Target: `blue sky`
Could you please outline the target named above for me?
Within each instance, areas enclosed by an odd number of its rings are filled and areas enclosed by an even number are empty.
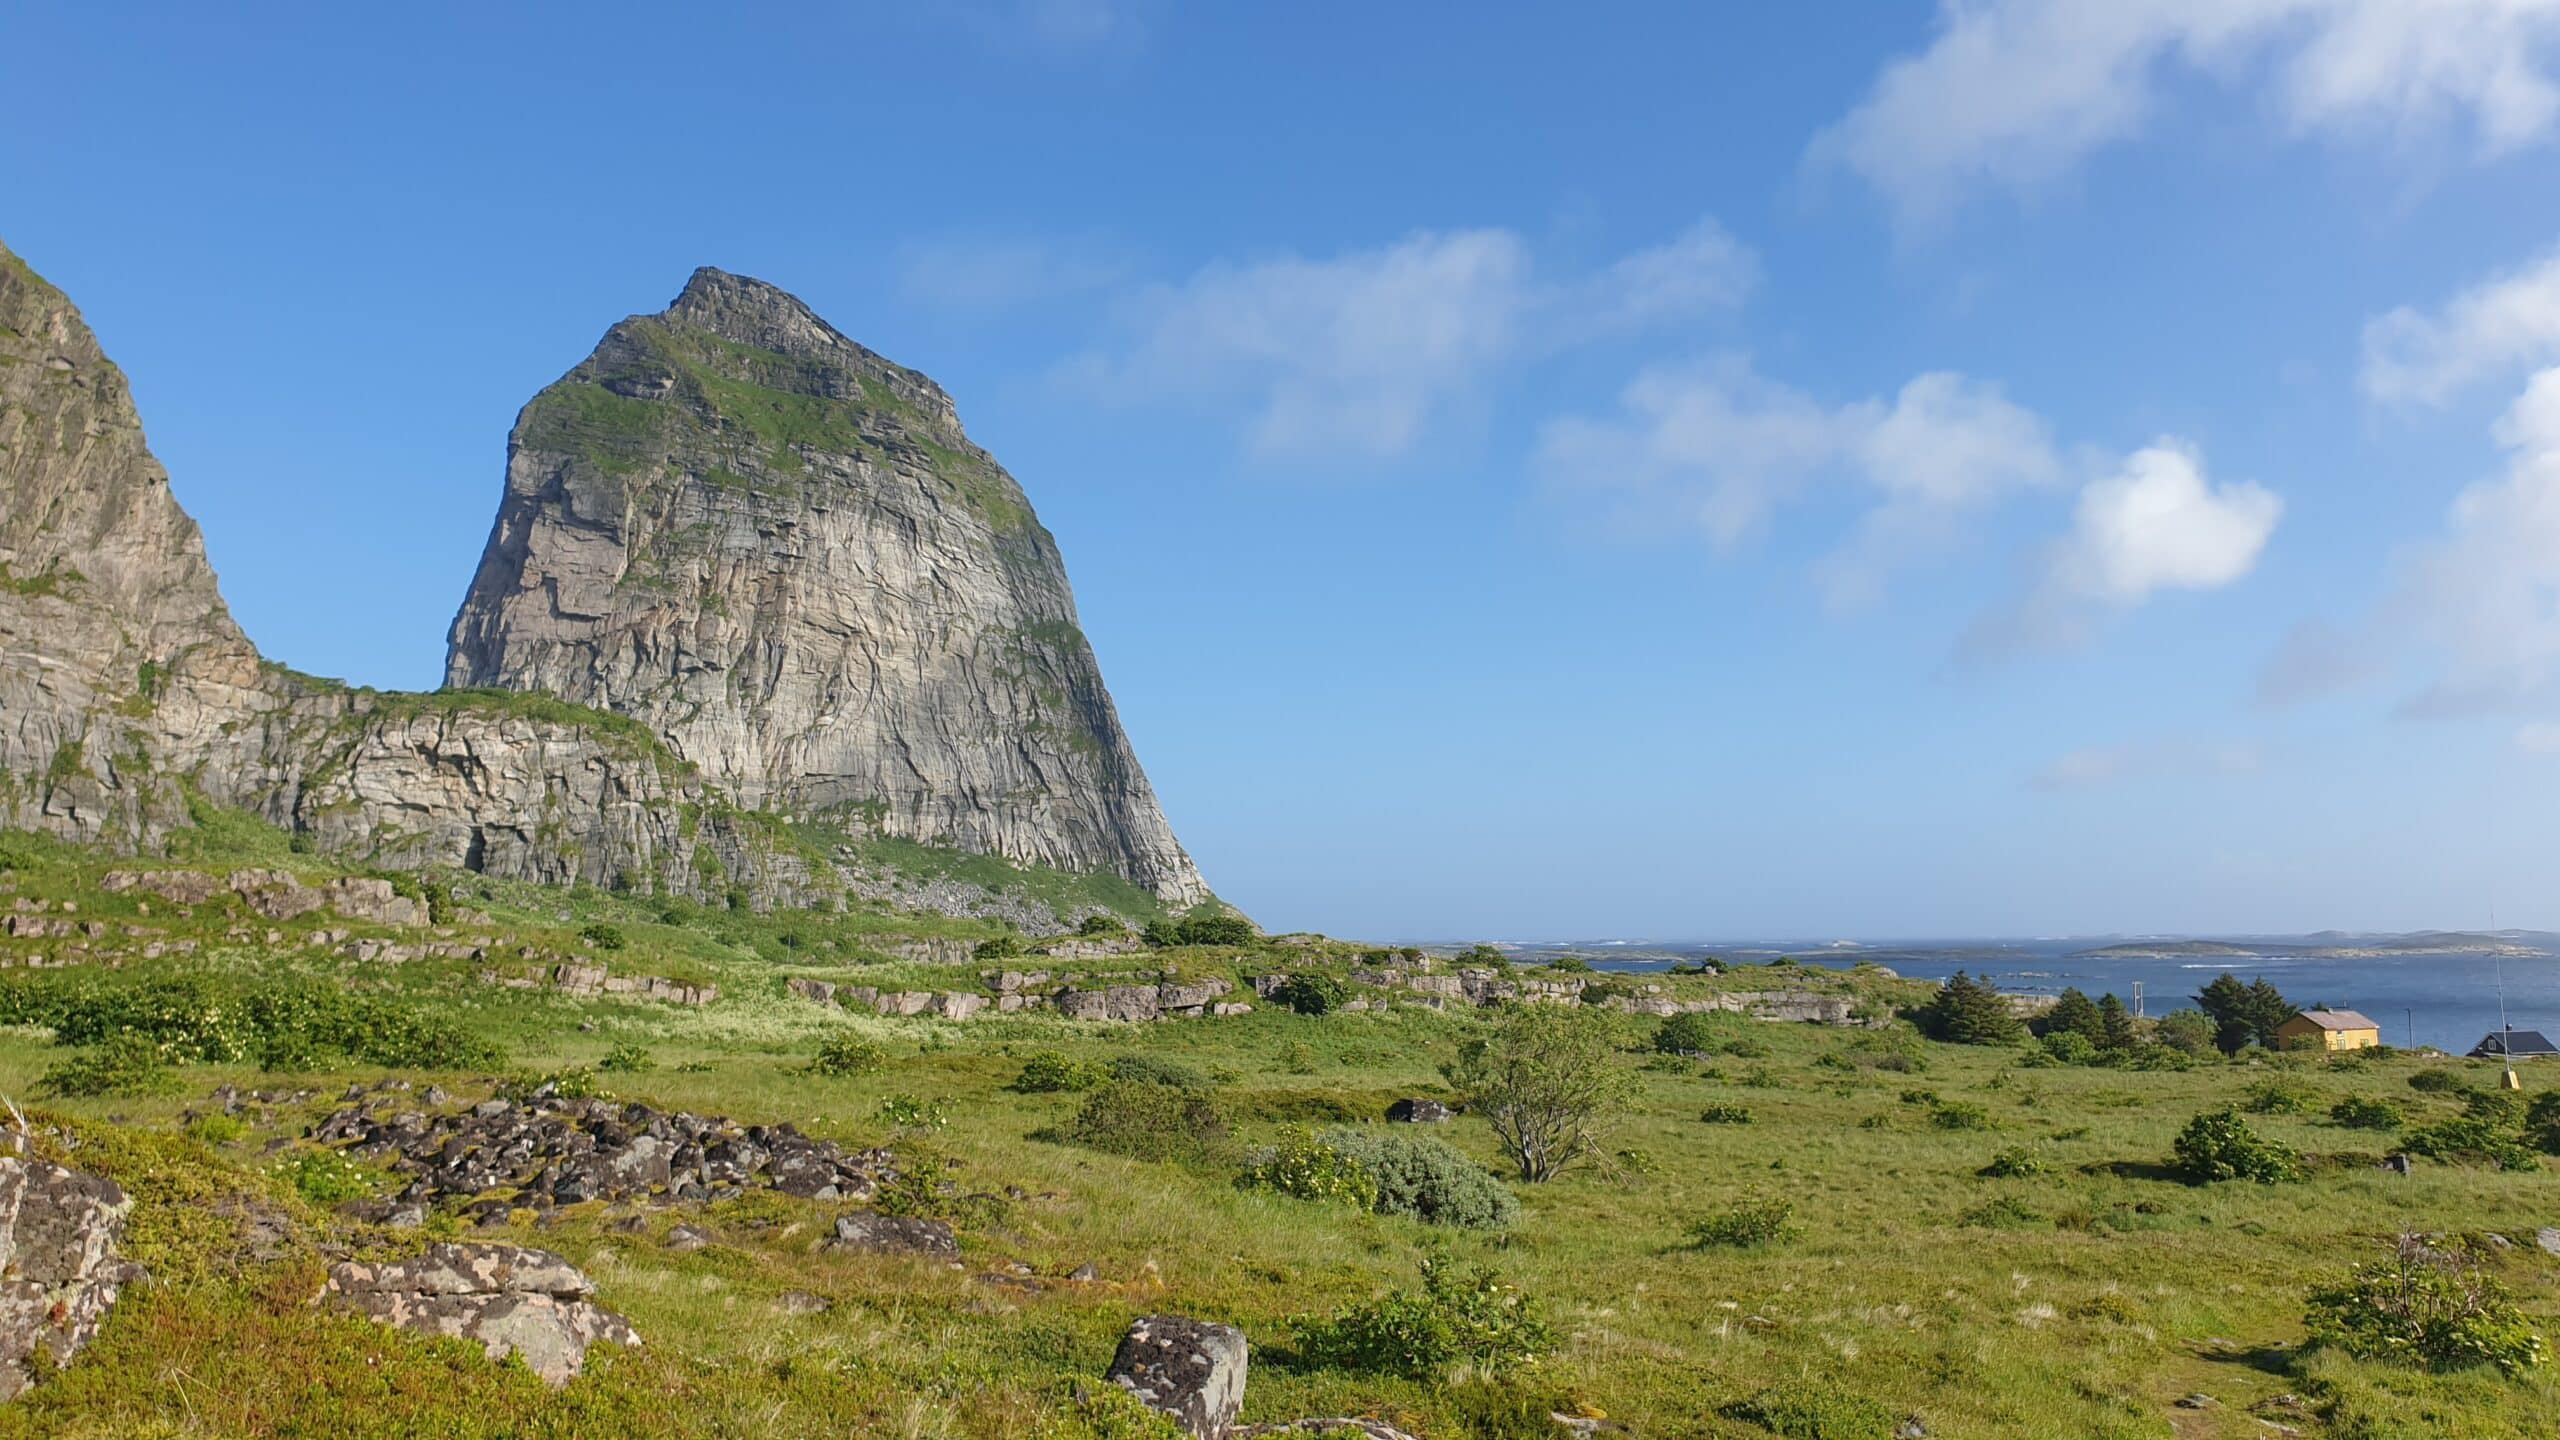
[[[1182,6],[1133,0],[989,0],[958,6],[519,7],[17,6],[0,26],[0,237],[73,294],[134,381],[147,426],[254,639],[295,666],[383,686],[428,686],[495,503],[512,414],[622,315],[658,309],[705,262],[787,286],[852,336],[941,380],[1057,533],[1122,714],[1177,827],[1217,887],[1268,924],[1374,936],[1902,935],[2560,924],[2560,0],[1975,0],[1960,6]]]

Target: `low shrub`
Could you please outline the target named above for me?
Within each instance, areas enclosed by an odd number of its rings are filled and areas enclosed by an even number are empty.
[[[2549,1090],[2536,1095],[2527,1109],[2525,1123],[2529,1138],[2547,1153],[2560,1154],[2560,1090]]]
[[[1741,1029],[1751,1023],[1731,1015],[1717,1012],[1692,1011],[1669,1016],[1663,1020],[1653,1036],[1652,1047],[1659,1053],[1703,1057],[1729,1053],[1728,1046],[1743,1037]]]
[[[1026,952],[1019,937],[1009,934],[1004,934],[986,940],[973,947],[972,958],[980,962],[1017,958]]]
[[[2175,1169],[2196,1184],[2244,1179],[2260,1183],[2274,1183],[2301,1179],[2299,1159],[2289,1148],[2255,1134],[2234,1108],[2226,1107],[2196,1115],[2174,1141]]]
[[[1930,1122],[1934,1128],[1952,1131],[1983,1131],[1993,1129],[1994,1123],[1988,1110],[1980,1104],[1961,1101],[1945,1101],[1933,1104],[1930,1113]]]
[[[1251,944],[1256,935],[1250,922],[1232,913],[1190,915],[1177,921],[1159,919],[1147,923],[1142,937],[1150,946],[1237,946]]]
[[[1958,1225],[1969,1228],[2021,1228],[2045,1223],[2045,1216],[2014,1195],[2001,1195],[1985,1201],[1963,1212],[1958,1218]]]
[[[1137,1080],[1117,1079],[1093,1091],[1062,1133],[1066,1139],[1089,1148],[1136,1159],[1199,1166],[1215,1164],[1233,1151],[1228,1123],[1214,1100],[1200,1091]]]
[[[1058,1051],[1040,1051],[1026,1058],[1022,1070],[1008,1088],[1018,1093],[1029,1094],[1079,1092],[1091,1089],[1111,1078],[1109,1069],[1101,1065],[1071,1058]]]
[[[237,1116],[215,1112],[201,1116],[185,1125],[185,1134],[207,1146],[217,1147],[237,1142],[247,1136],[250,1130],[249,1123]]]
[[[174,1058],[147,1036],[130,1032],[109,1036],[48,1067],[35,1082],[38,1093],[55,1097],[129,1097],[173,1093],[185,1088],[174,1067]]]
[[[1893,1440],[1898,1426],[1892,1413],[1877,1402],[1824,1385],[1802,1383],[1764,1391],[1724,1407],[1721,1413],[1728,1418],[1752,1424],[1784,1440]]]
[[[538,1096],[554,1096],[565,1099],[610,1098],[598,1078],[598,1071],[593,1066],[572,1066],[548,1072],[521,1074],[509,1077],[498,1084],[497,1093],[500,1097],[520,1103]]]
[[[622,930],[613,924],[602,922],[593,922],[582,927],[579,932],[579,938],[595,948],[608,951],[619,951],[627,946],[627,938]]]
[[[1286,1127],[1276,1143],[1253,1150],[1237,1180],[1243,1188],[1268,1190],[1300,1199],[1348,1203],[1364,1211],[1376,1207],[1379,1196],[1378,1182],[1365,1166],[1302,1126]]]
[[[2538,1169],[2541,1161],[2525,1140],[2523,1109],[2514,1096],[2501,1091],[2477,1091],[2466,1095],[2464,1114],[2406,1131],[2401,1139],[2405,1148],[2413,1153],[2448,1162],[2486,1164],[2511,1173]]]
[[[655,1065],[654,1056],[644,1047],[629,1042],[614,1045],[597,1064],[597,1070],[607,1073],[639,1073],[651,1070]]]
[[[2313,1113],[2317,1107],[2317,1094],[2307,1087],[2281,1080],[2266,1080],[2252,1086],[2245,1097],[2243,1108],[2250,1113],[2265,1115],[2305,1115]]]
[[[1706,1124],[1752,1124],[1755,1116],[1749,1107],[1731,1103],[1711,1103],[1702,1110],[1700,1118]]]
[[[341,984],[300,977],[241,980],[226,976],[184,975],[138,980],[81,973],[9,976],[0,981],[0,1023],[48,1026],[62,1045],[96,1045],[116,1035],[133,1034],[152,1042],[168,1062],[249,1062],[279,1072],[353,1061],[400,1068],[461,1068],[488,1063],[497,1057],[497,1048],[450,1022],[391,999],[347,989]]]
[[[1084,937],[1120,937],[1128,934],[1128,925],[1116,916],[1098,912],[1086,916],[1077,924],[1075,933]]]
[[[949,1121],[948,1111],[940,1098],[927,1098],[905,1093],[883,1096],[875,1112],[879,1120],[901,1134],[942,1129]]]
[[[2046,1173],[2051,1167],[2039,1149],[2029,1145],[2017,1145],[2004,1148],[1994,1154],[1991,1160],[1976,1173],[1981,1176],[1991,1178],[2028,1178]]]
[[[843,1033],[825,1038],[805,1069],[808,1074],[831,1078],[850,1078],[874,1074],[886,1068],[889,1056],[881,1045],[859,1034]]]
[[[1693,1221],[1687,1231],[1689,1242],[1695,1248],[1754,1248],[1790,1240],[1799,1232],[1792,1219],[1793,1202],[1781,1196],[1750,1199]]]
[[[1392,1374],[1420,1380],[1443,1379],[1463,1369],[1498,1377],[1535,1363],[1555,1345],[1555,1333],[1538,1304],[1485,1265],[1464,1265],[1443,1254],[1422,1261],[1420,1289],[1393,1292],[1349,1307],[1322,1321],[1300,1320],[1294,1328],[1301,1353],[1314,1364],[1333,1369]]]
[[[2395,1130],[2404,1123],[2405,1117],[2400,1108],[2386,1101],[2357,1096],[2343,1099],[2332,1106],[2329,1112],[2330,1119],[2335,1123],[2348,1128],[2375,1130]]]
[[[2440,1371],[2490,1365],[2512,1375],[2543,1364],[2549,1353],[2546,1343],[2496,1278],[2450,1254],[2432,1248],[2416,1235],[2403,1235],[2390,1259],[2358,1267],[2343,1280],[2314,1290],[2308,1295],[2306,1321],[2311,1344],[2330,1346],[2361,1358],[2395,1360]]]
[[[1338,1129],[1323,1133],[1322,1142],[1368,1173],[1378,1188],[1372,1207],[1381,1214],[1406,1216],[1427,1223],[1479,1229],[1502,1229],[1517,1221],[1519,1201],[1498,1177],[1447,1143],[1426,1135],[1391,1134],[1362,1129]]]
[[[1321,1016],[1340,1008],[1352,996],[1348,983],[1338,977],[1318,972],[1302,972],[1290,975],[1269,997],[1300,1015]]]
[[[2409,1076],[2407,1083],[2414,1091],[2430,1094],[2451,1094],[2466,1091],[2469,1087],[2462,1076],[2453,1070],[2437,1068],[2428,1068]]]
[[[327,1208],[380,1193],[385,1183],[383,1175],[334,1150],[308,1149],[293,1152],[268,1166],[267,1173],[289,1186],[315,1207]]]

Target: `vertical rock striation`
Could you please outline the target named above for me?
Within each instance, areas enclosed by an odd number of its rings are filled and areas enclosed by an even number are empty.
[[[447,684],[542,692],[640,720],[737,802],[874,833],[1072,871],[1117,873],[1179,907],[1208,898],[1205,885],[1168,826],[1123,732],[1076,614],[1059,552],[1015,481],[961,431],[951,399],[932,382],[853,343],[777,287],[704,268],[665,312],[616,324],[591,356],[526,406],[511,437],[506,489],[484,556],[451,630]]]

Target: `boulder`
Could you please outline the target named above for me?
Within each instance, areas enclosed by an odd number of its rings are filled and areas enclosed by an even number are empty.
[[[1222,1440],[1243,1406],[1249,1349],[1242,1330],[1181,1316],[1143,1316],[1127,1330],[1106,1376],[1131,1392],[1145,1405],[1167,1416],[1196,1440]]]
[[[1397,1100],[1388,1107],[1385,1118],[1391,1122],[1436,1124],[1449,1121],[1453,1116],[1451,1108],[1445,1103],[1434,1099],[1414,1097]]]
[[[0,1400],[12,1399],[36,1381],[41,1356],[57,1368],[65,1367],[92,1339],[124,1286],[140,1277],[140,1268],[119,1258],[115,1250],[132,1203],[114,1183],[45,1161],[0,1157]]]
[[[953,1257],[959,1253],[955,1234],[948,1223],[927,1218],[885,1215],[877,1212],[858,1212],[840,1217],[827,1247],[865,1253],[908,1254]]]
[[[588,1278],[557,1255],[507,1244],[435,1244],[415,1259],[377,1264],[347,1262],[332,1266],[323,1300],[384,1324],[431,1336],[455,1337],[478,1341],[493,1362],[517,1354],[537,1376],[556,1387],[580,1372],[589,1346],[599,1342],[638,1346],[641,1339],[624,1318],[591,1302],[593,1287]]]

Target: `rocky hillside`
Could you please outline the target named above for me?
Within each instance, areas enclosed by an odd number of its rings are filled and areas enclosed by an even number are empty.
[[[795,673],[844,675],[843,653],[813,646],[825,583],[879,587],[857,607],[885,664],[891,631],[907,635],[903,685],[875,680],[868,707],[842,699],[857,734],[901,756],[902,778],[861,769],[861,744],[816,739],[837,712],[781,723],[779,708],[731,707],[740,736],[800,731],[766,751],[722,751],[672,709],[596,688],[514,668],[510,656],[571,654],[565,641],[516,646],[516,610],[497,602],[474,624],[515,533],[520,575],[545,588],[571,576],[550,561],[579,527],[545,523],[541,489],[511,497],[457,636],[456,658],[481,652],[511,689],[458,688],[420,696],[351,689],[264,662],[225,608],[198,533],[147,447],[125,382],[66,296],[0,246],[0,824],[147,851],[217,808],[250,812],[333,854],[390,868],[461,868],[505,878],[791,906],[866,894],[1041,926],[1072,921],[1084,903],[994,894],[1026,870],[970,885],[883,873],[859,847],[883,833],[1104,877],[1131,896],[1179,906],[1207,898],[1128,751],[1073,619],[1056,553],[1009,482],[1015,538],[969,551],[955,529],[866,581],[857,567],[804,574],[786,605],[779,579],[747,568],[791,554],[791,526],[768,507],[733,515],[728,564],[700,566],[695,584],[735,584],[734,599],[698,587],[689,602],[704,622],[733,611],[755,622],[741,646],[763,657],[767,690]],[[604,441],[564,458],[554,390],[527,411],[516,439],[518,479],[551,465],[553,494],[642,496],[642,471],[610,468]],[[998,626],[1046,627],[1009,668],[950,596],[973,587]],[[751,752],[825,772],[805,784],[747,766]],[[907,586],[931,598],[905,617],[878,595]],[[788,805],[836,822],[798,826],[763,807]],[[1040,710],[1046,686],[1066,696],[1065,709]],[[670,747],[673,734],[698,747],[700,763]],[[853,544],[850,531],[828,531],[825,547]],[[533,632],[562,635],[558,611]],[[591,695],[631,714],[572,703]],[[817,497],[818,513],[858,507]]]
[[[1178,907],[1206,899],[1206,886],[1174,837],[1125,737],[1077,618],[1059,552],[1015,481],[963,433],[947,393],[841,335],[792,296],[761,282],[704,268],[665,312],[616,324],[592,355],[524,408],[511,439],[505,495],[478,572],[452,628],[448,684],[538,691],[642,720],[718,787],[747,805],[837,821],[847,828],[1067,870],[1116,872]]]

